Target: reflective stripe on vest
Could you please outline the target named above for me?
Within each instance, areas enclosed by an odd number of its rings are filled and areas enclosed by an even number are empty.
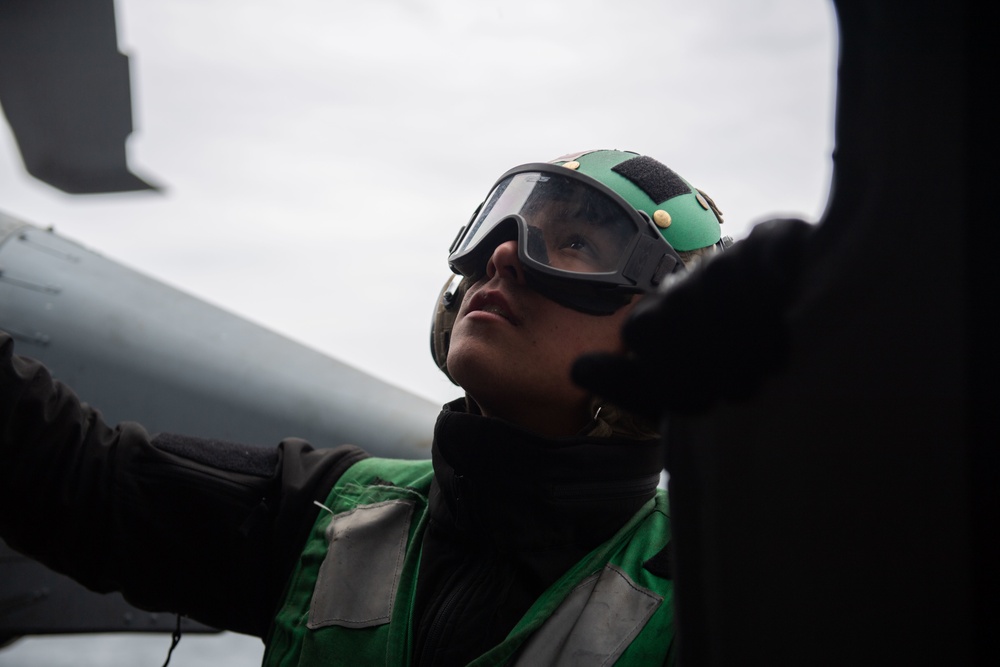
[[[411,659],[411,628],[420,546],[427,515],[427,495],[433,474],[429,463],[368,458],[351,467],[333,488],[326,505],[331,511],[320,513],[269,635],[264,664],[283,667],[337,664],[368,665],[407,665]],[[649,573],[641,565],[664,547],[670,538],[665,496],[662,492],[631,519],[614,537],[597,548],[557,581],[536,602],[502,643],[470,664],[474,665],[572,665],[663,664],[672,657],[673,619],[671,582]]]
[[[540,628],[527,641],[516,662],[517,666],[544,665],[573,667],[577,666],[613,664],[628,647],[663,601],[663,597],[639,586],[626,574],[617,567],[609,564],[600,572],[590,576],[577,586]]]

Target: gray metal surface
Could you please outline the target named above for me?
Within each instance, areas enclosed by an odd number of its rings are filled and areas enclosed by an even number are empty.
[[[112,261],[61,236],[6,216],[0,216],[0,328],[15,336],[17,353],[44,361],[56,377],[71,386],[82,399],[100,409],[108,421],[139,421],[151,432],[166,431],[266,445],[289,436],[302,437],[321,447],[353,442],[378,455],[411,458],[429,457],[432,428],[439,406]]]

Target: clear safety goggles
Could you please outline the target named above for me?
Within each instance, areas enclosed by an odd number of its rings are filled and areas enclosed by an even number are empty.
[[[681,258],[667,242],[647,215],[635,209],[610,188],[592,178],[560,166],[542,163],[533,163],[514,168],[503,175],[467,225],[461,229],[451,248],[449,263],[453,271],[475,280],[485,272],[488,260],[498,245],[509,240],[517,240],[518,256],[531,286],[557,302],[581,311],[596,314],[611,314],[630,300],[632,294],[651,291],[669,274],[684,268]]]

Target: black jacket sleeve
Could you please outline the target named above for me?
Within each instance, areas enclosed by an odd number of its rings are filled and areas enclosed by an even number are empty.
[[[351,445],[317,451],[304,441],[287,438],[275,448],[261,448],[175,435],[149,436],[139,424],[125,423],[112,427],[65,386],[53,380],[42,364],[14,355],[11,338],[0,331],[0,536],[12,547],[100,592],[121,591],[129,602],[143,609],[181,613],[212,626],[264,637],[318,509],[312,501],[323,501],[343,471],[368,455]]]

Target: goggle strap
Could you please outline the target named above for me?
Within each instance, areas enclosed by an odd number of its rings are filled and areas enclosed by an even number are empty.
[[[636,245],[622,274],[627,279],[641,287],[645,287],[641,283],[645,277],[651,275],[649,268],[658,262],[657,268],[653,275],[658,273],[663,262],[662,258],[669,255],[664,252],[664,242],[662,238],[651,238],[644,235],[639,237]]]
[[[658,286],[666,276],[683,269],[683,263],[679,258],[669,253],[665,253],[661,258],[659,263],[650,281],[653,287]]]

